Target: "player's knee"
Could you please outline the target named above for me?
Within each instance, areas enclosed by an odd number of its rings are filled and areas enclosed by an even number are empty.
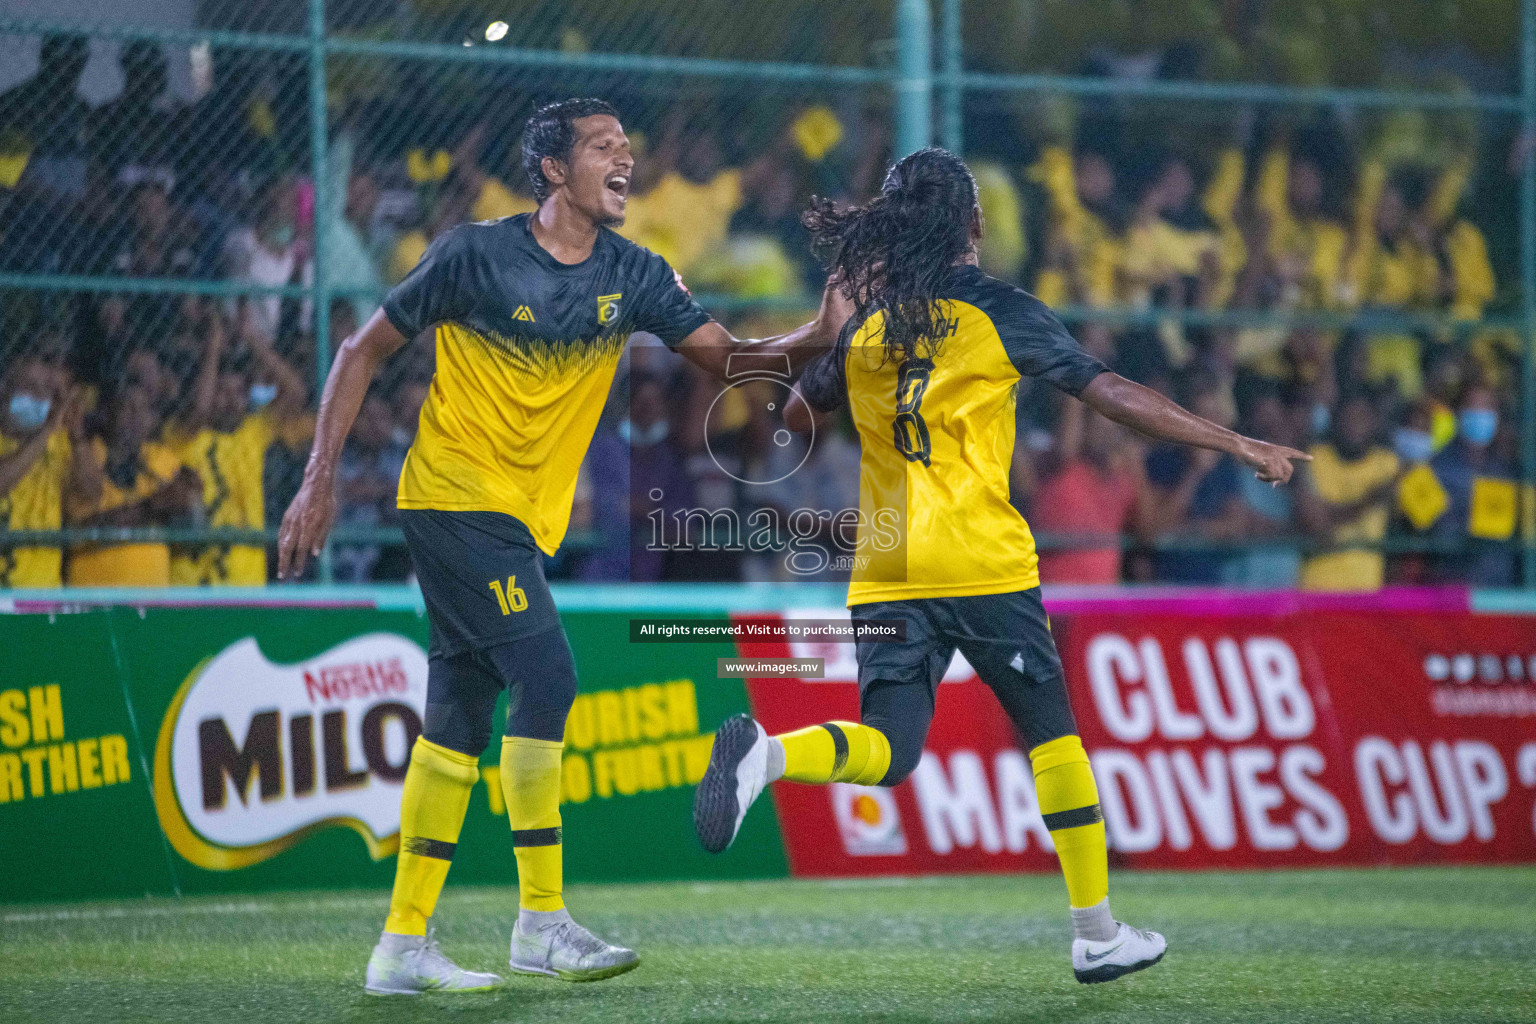
[[[496,646],[490,654],[503,677],[510,681],[509,694],[510,705],[505,734],[557,742],[563,740],[566,721],[576,694],[577,682],[574,660],[562,629],[553,629],[537,635]]]
[[[883,787],[893,787],[906,780],[917,765],[922,755],[924,736],[902,730],[882,729],[890,744],[890,762],[887,772],[877,784]]]
[[[487,745],[491,736],[494,704],[474,705],[459,700],[436,703],[428,702],[425,709],[425,718],[422,736],[430,742],[454,751],[478,757]]]

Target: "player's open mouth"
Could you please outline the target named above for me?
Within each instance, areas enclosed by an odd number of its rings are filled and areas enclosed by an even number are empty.
[[[627,201],[627,192],[629,185],[629,179],[627,175],[617,175],[608,179],[606,183],[606,187],[620,198],[621,202]]]

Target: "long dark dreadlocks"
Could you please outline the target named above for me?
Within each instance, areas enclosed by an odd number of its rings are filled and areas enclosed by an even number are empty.
[[[831,273],[840,277],[855,306],[854,322],[861,322],[876,312],[883,314],[883,343],[888,360],[903,361],[919,355],[930,356],[944,334],[944,313],[938,302],[951,267],[971,249],[970,231],[978,198],[976,182],[963,161],[943,148],[929,147],[913,153],[893,165],[885,177],[880,194],[862,207],[838,207],[829,199],[815,197],[801,219],[812,236],[812,247]]]

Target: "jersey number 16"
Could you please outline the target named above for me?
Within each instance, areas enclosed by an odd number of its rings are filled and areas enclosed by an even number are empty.
[[[504,589],[500,579],[494,579],[489,582],[489,586],[493,591],[497,601],[504,616],[525,610],[529,605],[524,590],[516,586],[516,576],[509,576]]]

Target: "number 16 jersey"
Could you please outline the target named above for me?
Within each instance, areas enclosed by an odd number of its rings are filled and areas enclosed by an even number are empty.
[[[1050,309],[1034,297],[971,266],[954,267],[941,302],[946,335],[912,360],[886,356],[882,312],[846,326],[836,347],[809,363],[800,380],[800,391],[810,406],[826,413],[847,403],[861,443],[859,532],[848,596],[849,606],[877,601],[998,594],[1028,589],[1039,584],[1036,548],[1028,523],[1010,502],[1010,471],[1015,443],[1015,409],[1022,377],[1039,377],[1075,397],[1107,366],[1081,349]]]

